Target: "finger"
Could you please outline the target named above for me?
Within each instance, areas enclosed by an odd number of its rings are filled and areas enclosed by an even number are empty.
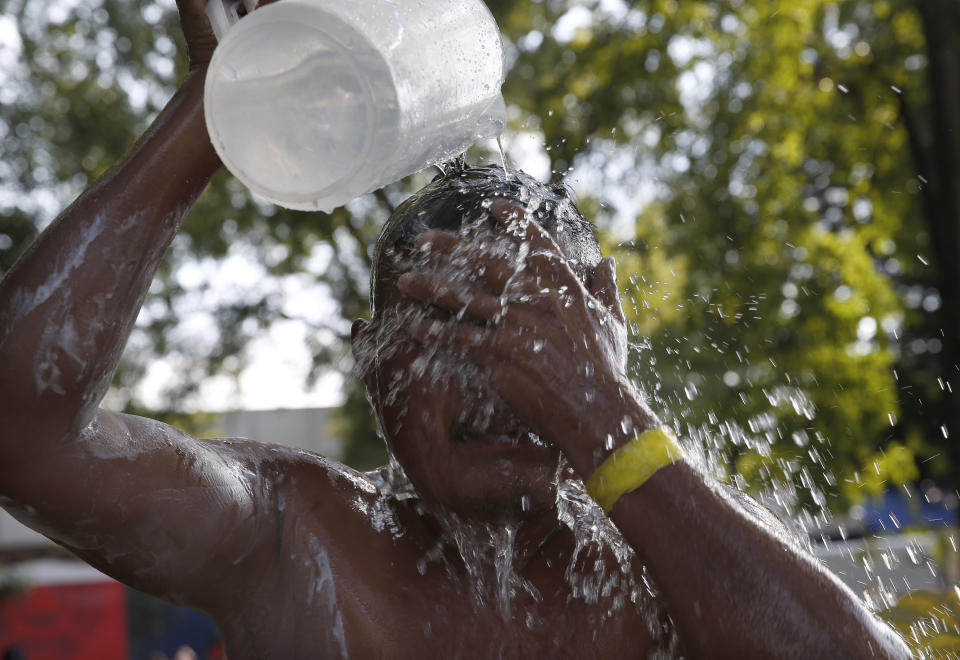
[[[616,263],[614,258],[609,256],[602,259],[594,270],[589,290],[591,294],[599,300],[618,320],[625,322],[625,317],[619,297],[616,280]]]
[[[543,353],[542,359],[548,361],[557,359],[554,350],[544,341],[526,337],[522,333],[518,334],[511,333],[511,339],[505,340],[493,329],[449,321],[431,321],[426,320],[410,322],[406,328],[409,335],[426,347],[438,348],[448,352],[465,355],[478,364],[502,364],[506,357],[517,359]]]
[[[206,0],[177,0],[176,5],[181,15],[188,14],[192,16],[197,16],[205,14]]]
[[[529,245],[529,253],[527,260],[527,266],[531,271],[542,277],[547,276],[551,283],[559,287],[565,286],[573,292],[580,288],[579,279],[570,267],[566,257],[551,235],[536,221],[526,217],[524,208],[512,201],[503,199],[494,199],[489,210],[500,223],[518,238]]]
[[[549,284],[559,290],[561,294],[570,295],[581,292],[582,284],[577,276],[570,267],[569,263],[566,258],[561,255],[547,251],[538,251],[530,254],[526,260],[528,269],[542,280],[546,279]]]
[[[466,270],[477,276],[487,285],[494,294],[502,294],[509,288],[511,294],[520,294],[533,295],[540,292],[532,278],[525,270],[520,254],[510,252],[502,245],[493,240],[485,241],[475,235],[464,238],[442,231],[427,231],[418,238],[418,246],[430,257],[441,255],[449,258],[452,266],[458,270]]]
[[[213,32],[205,11],[206,2],[202,0],[177,0],[177,5],[181,26],[186,41],[191,71],[205,67],[208,63],[217,44],[217,39]]]
[[[428,321],[414,321],[407,325],[407,331],[411,337],[426,347],[436,347],[450,352],[467,355],[471,357],[480,357],[485,353],[489,353],[492,340],[492,333],[488,329],[454,322]]]
[[[401,275],[397,282],[399,291],[409,297],[441,308],[457,314],[463,313],[477,320],[490,321],[503,312],[503,306],[500,299],[464,281],[452,281],[439,275],[415,272],[408,272]]]
[[[459,246],[461,242],[460,238],[452,233],[440,230],[427,230],[420,234],[417,238],[416,244],[419,249],[427,253],[438,252],[449,254]]]
[[[492,201],[490,207],[491,213],[501,227],[507,230],[510,234],[523,241],[529,243],[531,252],[547,251],[562,255],[562,251],[549,233],[537,222],[527,216],[525,208],[516,202],[498,197]]]

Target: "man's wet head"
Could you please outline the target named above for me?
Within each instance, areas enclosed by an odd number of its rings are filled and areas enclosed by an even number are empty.
[[[413,258],[417,236],[428,230],[458,231],[465,225],[489,218],[488,208],[495,199],[513,200],[550,233],[580,278],[586,282],[603,256],[592,224],[584,218],[571,199],[568,191],[564,185],[548,186],[519,170],[505,170],[500,166],[470,167],[456,162],[446,174],[438,175],[430,184],[408,199],[395,210],[384,227],[374,249],[370,299],[372,317],[377,320],[380,309],[395,291],[395,280],[407,260]]]
[[[450,169],[401,205],[390,217],[375,247],[371,284],[372,323],[358,322],[353,326],[354,353],[389,446],[423,496],[462,514],[490,518],[511,517],[550,506],[554,500],[551,485],[559,452],[539,440],[502,400],[488,375],[454,349],[414,342],[404,331],[410,322],[426,318],[447,319],[450,314],[403,297],[396,286],[397,278],[407,270],[429,267],[429,253],[417,244],[424,232],[439,231],[485,238],[488,249],[514,249],[517,243],[506,238],[490,214],[491,204],[507,202],[548,231],[576,274],[587,285],[602,257],[592,224],[583,218],[564,188],[546,186],[522,172],[494,166],[472,168],[461,165]]]

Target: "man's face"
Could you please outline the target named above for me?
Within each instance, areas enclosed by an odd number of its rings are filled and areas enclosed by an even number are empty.
[[[553,505],[559,450],[539,440],[503,401],[487,374],[459,352],[416,343],[403,329],[414,319],[443,318],[446,314],[405,297],[393,290],[387,297],[375,325],[358,321],[354,327],[353,348],[391,449],[422,496],[464,516],[491,520],[521,518],[541,512]]]

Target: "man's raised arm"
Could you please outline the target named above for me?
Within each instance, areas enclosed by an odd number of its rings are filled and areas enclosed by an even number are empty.
[[[214,606],[212,592],[195,575],[215,565],[233,566],[256,552],[255,543],[266,534],[262,503],[272,498],[254,447],[239,452],[224,443],[196,440],[159,423],[98,410],[155,271],[191,205],[221,165],[206,132],[202,108],[205,63],[215,42],[202,12],[203,0],[182,0],[180,12],[193,63],[185,81],[130,153],[52,222],[0,284],[0,503],[18,518],[70,548],[101,569],[137,586],[200,606]]]
[[[76,436],[92,419],[109,384],[156,269],[187,212],[221,164],[206,133],[202,111],[204,68],[193,70],[154,122],[124,159],[107,172],[53,222],[0,283],[0,427],[4,436],[0,455],[9,459],[38,438]]]

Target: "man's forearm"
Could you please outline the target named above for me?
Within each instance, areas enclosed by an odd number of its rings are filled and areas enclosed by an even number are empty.
[[[742,507],[726,490],[683,461],[660,470],[645,485],[621,498],[610,511],[612,519],[650,570],[677,625],[686,651],[695,657],[824,657],[867,658],[910,657],[906,649],[892,631],[870,614],[849,590],[780,531],[766,526]]]
[[[203,71],[192,73],[129,154],[67,208],[33,244],[0,284],[0,423],[0,459],[16,450],[13,444],[32,442],[39,434],[60,436],[78,431],[90,420],[108,386],[155,271],[189,208],[220,164],[207,135],[202,113]]]
[[[722,486],[684,461],[660,469],[638,489],[622,496],[609,512],[613,521],[650,571],[679,630],[685,651],[695,657],[909,657],[907,650],[891,630],[876,620],[852,593],[778,529],[765,524],[745,508]],[[591,451],[588,443],[581,444],[574,465],[585,479],[593,469],[589,458],[607,453],[598,439]],[[642,403],[627,396],[620,413],[613,417],[639,420],[648,425],[651,417]]]

